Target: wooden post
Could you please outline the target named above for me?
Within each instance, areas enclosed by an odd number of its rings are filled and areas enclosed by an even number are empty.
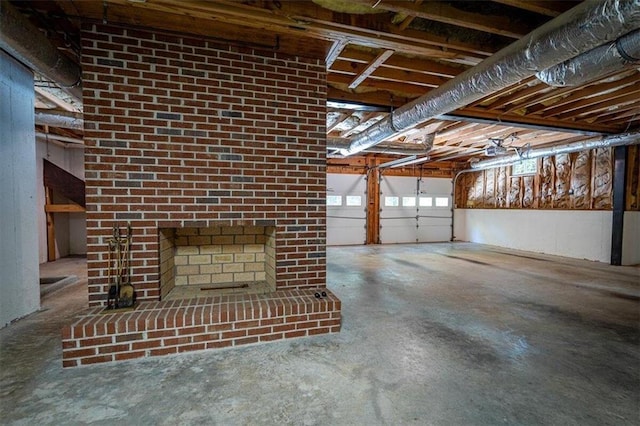
[[[379,244],[380,242],[379,236],[380,216],[380,192],[379,171],[376,167],[377,165],[377,161],[374,157],[368,160],[367,183],[367,203],[366,244]]]

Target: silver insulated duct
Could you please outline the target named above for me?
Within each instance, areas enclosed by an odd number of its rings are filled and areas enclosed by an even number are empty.
[[[39,125],[46,125],[51,127],[55,127],[79,130],[83,130],[84,123],[82,114],[65,111],[36,109],[35,112],[35,123]]]
[[[532,149],[527,152],[524,152],[520,155],[516,154],[492,159],[484,160],[471,164],[471,170],[478,170],[509,165],[513,164],[521,160],[543,157],[553,156],[561,154],[577,152],[599,148],[640,144],[640,132],[631,132],[617,135],[608,136],[604,136],[597,139],[593,139],[552,146],[544,148]]]
[[[376,145],[390,136],[441,114],[445,114],[507,87],[550,67],[619,37],[640,27],[640,0],[605,0],[603,1],[585,1],[554,19],[470,69],[430,92],[399,108],[383,120],[356,136],[347,149],[340,151],[344,156],[351,155]]]
[[[549,68],[536,74],[537,78],[548,85],[557,87],[568,86],[576,86],[589,81],[593,81],[610,73],[621,70],[629,65],[640,62],[640,30],[635,30],[621,37],[614,42],[605,44],[555,66]]]
[[[77,100],[82,102],[81,75],[81,68],[71,60],[59,52],[46,36],[33,25],[7,1],[0,0],[0,48],[30,68],[54,82],[62,89]]]

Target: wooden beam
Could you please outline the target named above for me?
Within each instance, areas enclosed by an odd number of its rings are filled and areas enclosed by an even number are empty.
[[[325,60],[327,69],[331,68],[336,59],[340,56],[341,53],[348,44],[347,40],[343,39],[334,42]]]
[[[380,244],[380,175],[379,171],[376,167],[380,162],[375,158],[367,158],[367,164],[368,168],[367,173],[367,186],[366,199],[367,203],[366,240],[366,244]]]
[[[368,78],[375,80],[383,80],[434,88],[446,83],[449,79],[429,74],[393,68],[388,68],[385,66],[379,66]],[[331,72],[353,76],[354,75],[358,76],[367,71],[365,66],[361,64],[351,63],[342,60],[338,60],[334,65]],[[353,90],[356,87],[348,87]]]
[[[45,212],[50,213],[64,213],[81,212],[85,212],[86,210],[85,208],[79,205],[75,204],[45,204]]]
[[[361,83],[366,79],[383,63],[394,53],[392,50],[386,50],[382,52],[358,75],[356,77],[348,86],[349,89],[354,89]]]
[[[415,16],[407,16],[398,26],[399,29],[401,30],[405,30],[415,18]]]
[[[342,113],[341,117],[332,124],[327,130],[327,134],[328,134],[332,131],[340,124],[350,117],[351,114],[347,113]]]
[[[145,29],[156,32],[165,32],[198,35],[218,42],[258,48],[267,51],[277,51],[299,56],[325,59],[332,40],[328,38],[312,37],[302,29],[297,28],[289,21],[290,28],[286,31],[278,31],[278,27],[267,23],[240,17],[234,22],[227,22],[206,11],[198,13],[191,13],[186,3],[183,8],[179,3],[166,2],[166,4],[134,3],[123,0],[106,0],[106,16],[103,10],[103,2],[87,1],[75,1],[72,8],[78,10],[70,12],[72,16],[79,15],[85,19],[101,21],[105,20],[108,24],[125,26],[138,29]]]
[[[617,127],[601,125],[597,123],[581,123],[529,116],[523,116],[515,114],[498,114],[490,112],[477,108],[462,108],[451,113],[436,117],[449,120],[464,119],[481,122],[480,120],[490,120],[510,126],[520,126],[528,128],[579,133],[589,135],[611,134],[618,133]]]
[[[233,32],[226,39],[238,38],[241,31],[251,28],[258,30],[258,41],[268,35],[290,36],[303,40],[297,53],[306,56],[304,38],[313,38],[331,42],[347,38],[351,43],[433,57],[473,64],[503,47],[464,41],[457,41],[450,37],[439,36],[420,31],[402,32],[394,25],[375,15],[356,15],[350,24],[341,24],[335,13],[308,2],[281,2],[271,10],[232,1],[205,2],[192,0],[159,0],[143,3],[133,3],[126,0],[105,0],[108,12],[107,17],[108,22],[176,30],[189,33],[216,32],[222,36],[221,27]],[[83,16],[103,20],[102,2],[75,2]],[[326,59],[327,48],[321,57]],[[215,26],[207,24],[215,21]]]
[[[579,3],[579,1],[563,1],[541,0],[494,0],[493,1],[510,6],[548,16],[553,17],[559,16],[562,13],[572,7],[572,4],[575,5]]]
[[[638,92],[640,92],[640,84],[639,86],[623,88],[619,90],[601,95],[595,96],[577,101],[570,104],[550,109],[545,112],[544,117],[557,116],[558,119],[565,119],[574,117],[591,112],[610,108],[619,104],[623,104],[629,102],[638,102]]]
[[[66,111],[77,112],[78,110],[73,106],[69,103],[55,96],[49,92],[40,87],[37,86],[34,88],[36,93]]]
[[[547,88],[547,86],[540,84],[536,84],[522,89],[516,89],[509,95],[499,97],[492,103],[484,107],[489,110],[506,109],[508,104],[513,103],[526,98],[535,94]]]
[[[634,72],[634,74],[622,79],[606,83],[589,85],[585,87],[576,87],[563,91],[559,95],[571,91],[570,95],[557,100],[547,105],[542,103],[538,103],[527,108],[527,114],[532,114],[572,103],[597,94],[600,93],[622,88],[634,84],[640,84],[640,76]]]
[[[327,89],[327,99],[337,101],[358,103],[370,105],[393,107],[399,107],[410,101],[413,98],[399,96],[383,89],[373,92],[367,92],[357,93],[350,91],[345,91],[330,85]]]
[[[441,62],[415,57],[410,57],[399,54],[397,52],[383,63],[383,68],[391,68],[423,73],[442,77],[451,78],[456,76],[469,68],[463,65],[451,64],[446,64]],[[340,56],[340,60],[352,62],[368,63],[375,59],[375,53],[351,46],[344,50]]]
[[[447,24],[508,37],[518,39],[535,29],[535,26],[515,22],[507,16],[492,15],[469,12],[455,7],[447,3],[438,1],[432,1],[419,5],[414,4],[404,1],[382,1],[376,7],[382,9],[435,21]],[[369,0],[350,0],[360,3],[369,4]]]
[[[392,81],[370,78],[361,83],[356,90],[361,91],[381,90],[393,93],[396,96],[400,98],[409,98],[411,99],[423,95],[432,89],[430,87]],[[327,77],[327,80],[330,84],[342,86],[346,89],[352,80],[352,77],[343,74],[329,73]]]
[[[401,30],[405,30],[415,18],[415,16],[409,15],[397,26]],[[423,0],[416,0],[413,2],[417,5],[418,5],[422,4]]]

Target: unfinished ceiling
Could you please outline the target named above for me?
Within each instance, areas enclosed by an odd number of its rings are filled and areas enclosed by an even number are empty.
[[[115,0],[95,1],[58,0],[54,1],[10,1],[69,58],[77,64],[80,52],[79,31],[82,23],[100,21],[134,28],[151,27],[170,32],[184,32],[253,47],[312,57],[326,59],[328,100],[327,129],[329,157],[340,157],[355,137],[387,117],[391,111],[436,89],[580,3],[572,1],[498,0],[492,1],[350,0],[276,1]],[[569,85],[536,76],[527,77],[456,109],[417,123],[409,129],[402,129],[357,155],[429,155],[432,161],[456,161],[463,168],[472,157],[478,159],[508,151],[576,141],[598,136],[637,130],[640,125],[640,73],[637,54],[640,36],[629,42],[627,54],[611,68],[601,67]],[[82,132],[77,123],[80,106],[62,92],[50,89],[51,82],[39,80],[36,85],[37,108],[74,119],[75,126],[48,124],[41,118],[39,131],[65,144],[82,140]],[[638,2],[620,1],[601,2],[610,7],[638,9]],[[631,33],[640,27],[638,16],[630,19]],[[613,40],[603,48],[605,52],[616,51]]]

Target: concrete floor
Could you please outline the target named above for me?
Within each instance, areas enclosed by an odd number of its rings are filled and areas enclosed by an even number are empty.
[[[59,328],[86,305],[86,278],[49,296],[43,301],[43,310],[0,331],[0,373],[1,423],[13,425],[60,424],[130,424],[309,425],[490,424],[637,425],[640,421],[640,270],[464,243],[424,245],[406,245],[329,248],[328,253],[328,285],[343,301],[343,331],[339,334],[223,350],[62,370]]]

